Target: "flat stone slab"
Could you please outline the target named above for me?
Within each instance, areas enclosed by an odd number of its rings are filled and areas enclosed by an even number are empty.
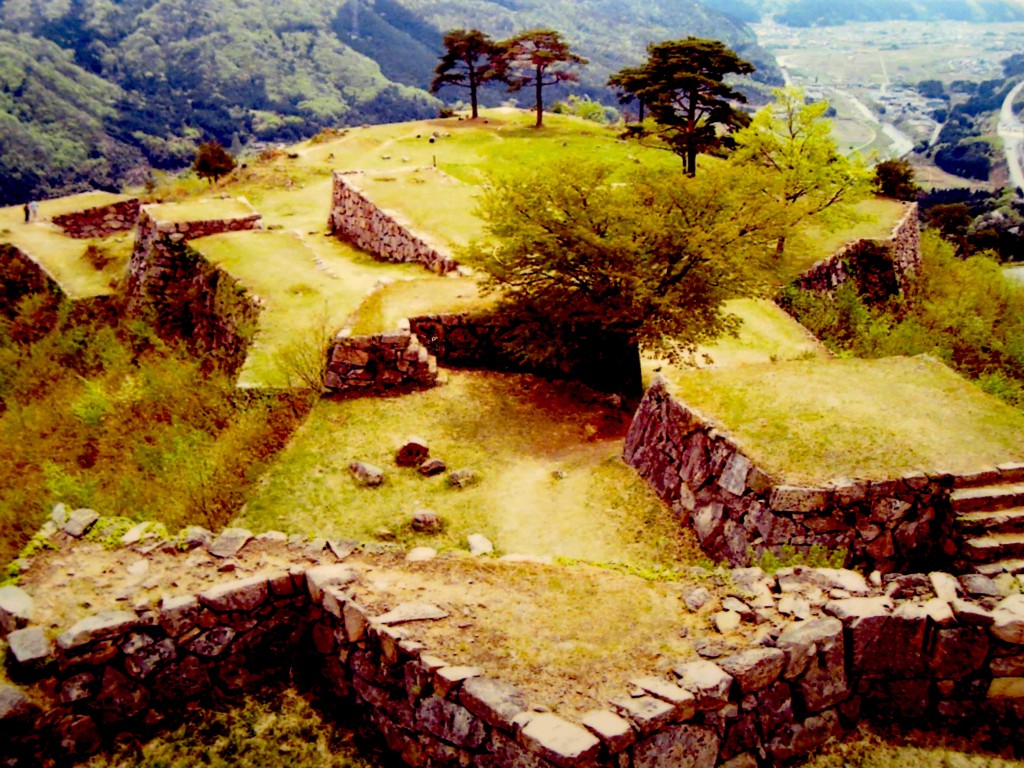
[[[484,536],[480,534],[472,534],[467,537],[467,541],[471,555],[477,556],[494,553],[494,548],[492,542]]]
[[[523,745],[560,767],[569,768],[596,758],[600,747],[600,742],[594,735],[582,727],[550,713],[540,713],[533,717],[520,733]]]
[[[728,701],[733,678],[718,665],[709,661],[695,661],[679,665],[672,670],[679,678],[678,685],[682,688],[691,692],[696,697],[696,705],[699,710],[717,709],[725,705]]]
[[[138,626],[140,621],[136,614],[123,611],[105,611],[81,620],[57,638],[57,646],[63,650],[71,650],[93,641],[123,634]]]
[[[483,676],[468,678],[462,685],[459,695],[460,702],[471,712],[490,725],[511,732],[513,729],[513,722],[516,717],[527,710],[527,702],[524,694],[512,685]]]
[[[437,550],[431,547],[418,547],[409,551],[405,558],[407,562],[425,562],[433,560],[437,557]]]
[[[351,568],[342,564],[334,564],[314,567],[306,572],[307,585],[312,599],[316,602],[322,602],[324,589],[330,586],[338,587],[354,582],[357,578],[357,573]]]
[[[0,637],[28,624],[33,618],[35,604],[33,598],[20,587],[9,585],[0,588]]]
[[[447,618],[450,614],[436,605],[424,603],[408,603],[400,605],[375,619],[378,624],[393,625],[421,621],[435,621]]]
[[[238,554],[241,550],[253,537],[253,533],[245,529],[237,528],[227,528],[208,545],[207,549],[210,554],[220,558],[232,557]]]
[[[622,751],[636,741],[636,734],[627,720],[608,710],[594,710],[585,714],[582,718],[582,725],[593,733],[604,743],[609,752],[614,754]]]
[[[24,667],[34,667],[42,665],[49,659],[54,648],[41,627],[29,627],[14,631],[7,636],[9,651],[17,665]]]
[[[255,609],[267,599],[269,594],[268,581],[267,576],[255,576],[250,578],[219,584],[199,594],[199,601],[208,608],[218,612],[241,611],[247,612]]]
[[[777,648],[754,648],[719,660],[718,665],[738,682],[743,692],[748,693],[763,689],[780,677],[786,665],[786,654]]]

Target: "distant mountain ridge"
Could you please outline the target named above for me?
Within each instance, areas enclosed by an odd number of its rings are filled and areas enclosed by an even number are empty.
[[[557,28],[590,63],[583,75],[581,91],[601,95],[609,72],[639,61],[648,42],[691,35],[719,38],[756,63],[770,82],[779,75],[773,59],[759,48],[751,28],[693,0],[651,3],[634,0],[233,0],[0,0],[0,204],[96,186],[112,187],[128,173],[143,177],[149,168],[177,168],[188,163],[198,141],[214,138],[237,149],[254,140],[291,142],[316,133],[321,127],[424,118],[436,113],[441,103],[425,90],[442,48],[443,31],[455,27],[479,27],[499,38],[534,26]]]

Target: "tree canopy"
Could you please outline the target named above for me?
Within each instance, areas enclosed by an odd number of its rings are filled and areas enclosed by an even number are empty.
[[[745,124],[746,116],[734,107],[735,102],[745,102],[745,97],[724,82],[726,76],[732,74],[748,74],[754,71],[753,65],[739,57],[721,42],[690,37],[683,40],[668,41],[648,46],[648,59],[641,66],[622,70],[609,80],[609,85],[634,96],[644,104],[659,127],[663,139],[682,158],[684,172],[691,177],[695,174],[697,154],[720,145],[719,128],[733,128]]]
[[[494,58],[499,54],[499,47],[491,37],[478,30],[455,29],[446,33],[444,37],[445,52],[438,64],[430,87],[431,93],[437,93],[443,86],[454,86],[468,89],[471,103],[471,117],[475,120],[478,116],[478,93],[481,86],[496,75]]]
[[[903,159],[888,159],[877,164],[874,169],[874,187],[879,194],[896,199],[912,201],[916,199],[920,188],[915,181],[915,174],[913,166],[907,161]]]
[[[501,43],[501,52],[497,59],[498,77],[505,81],[513,92],[532,86],[535,92],[536,126],[540,128],[543,124],[543,88],[561,83],[578,82],[579,76],[574,68],[586,64],[587,60],[572,51],[559,32],[548,29],[536,29],[523,32]]]
[[[225,150],[218,141],[203,142],[198,149],[192,166],[198,176],[211,182],[217,181],[220,177],[229,173],[235,168],[236,162],[233,156]]]
[[[630,347],[632,371],[616,371],[631,388],[639,385],[639,345],[674,359],[695,352],[697,345],[735,329],[736,320],[722,309],[725,300],[759,292],[766,274],[758,269],[778,233],[777,204],[758,198],[753,189],[758,182],[745,171],[723,164],[716,174],[682,180],[674,173],[637,171],[623,177],[611,166],[594,161],[587,163],[564,163],[497,179],[486,189],[480,208],[492,246],[485,253],[489,289],[500,294],[499,314],[514,321],[515,334],[509,341],[525,361],[554,363],[595,354],[595,350],[610,344]]]
[[[775,101],[758,111],[749,125],[733,134],[736,149],[729,161],[737,166],[760,170],[763,182],[759,195],[779,202],[783,228],[776,250],[781,254],[787,237],[809,222],[828,226],[849,221],[848,204],[868,195],[871,172],[858,155],[846,156],[838,151],[829,122],[823,117],[828,107],[827,102],[806,103],[802,91],[793,87],[775,90]]]

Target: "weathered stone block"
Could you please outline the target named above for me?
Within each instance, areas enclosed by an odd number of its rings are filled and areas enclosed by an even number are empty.
[[[787,761],[793,758],[807,755],[831,739],[837,737],[841,731],[838,715],[830,710],[787,728],[782,729],[766,746],[769,755],[775,761]]]
[[[447,666],[436,670],[433,681],[434,689],[438,696],[449,698],[452,693],[458,689],[462,682],[470,678],[482,676],[484,671],[478,667],[466,666]]]
[[[73,650],[91,642],[102,639],[122,635],[139,626],[140,620],[136,614],[123,611],[107,611],[83,619],[75,624],[66,632],[57,637],[57,646],[64,651]]]
[[[521,743],[528,749],[535,752],[561,768],[571,768],[588,763],[597,757],[601,744],[594,735],[582,727],[549,713],[540,713],[533,717],[520,732]]]
[[[754,648],[719,660],[717,665],[736,680],[743,693],[755,692],[769,686],[778,679],[786,665],[786,655],[778,648]]]
[[[322,603],[324,595],[324,589],[329,586],[340,587],[350,584],[358,579],[355,571],[349,567],[341,564],[332,564],[313,567],[307,571],[306,576],[307,587],[311,598],[314,603]]]
[[[0,587],[0,637],[4,636],[13,631],[27,625],[33,619],[35,607],[33,598],[20,587],[9,585]]]
[[[460,747],[477,748],[486,740],[487,731],[483,722],[473,715],[466,708],[438,696],[430,696],[423,701],[416,712],[416,721],[430,733],[445,741]]]
[[[838,645],[841,649],[843,642],[843,632],[842,623],[834,618],[823,618],[788,625],[777,640],[777,646],[786,656],[786,667],[783,675],[788,679],[796,678],[803,673],[819,651],[827,652]]]
[[[675,720],[678,711],[675,706],[659,699],[649,696],[638,697],[618,697],[608,701],[612,706],[632,723],[640,733],[645,734],[651,733]]]
[[[736,496],[742,496],[747,489],[747,478],[752,466],[751,462],[746,457],[739,453],[734,453],[726,462],[723,470],[718,480],[718,485],[724,490]]]
[[[1005,642],[1016,644],[1024,644],[1024,594],[1015,594],[1001,600],[992,612],[993,622],[991,629],[992,634]]]
[[[141,712],[148,705],[150,693],[147,689],[108,665],[104,672],[99,693],[90,705],[103,723],[116,723],[127,719]]]
[[[680,678],[677,685],[695,695],[697,710],[703,710],[718,709],[728,702],[730,689],[732,685],[733,678],[719,666],[710,661],[696,661],[678,665],[672,671]]]
[[[634,750],[634,768],[661,768],[665,766],[676,768],[713,768],[717,762],[719,747],[719,737],[713,729],[694,725],[679,725],[664,730],[637,744]]]
[[[215,586],[199,594],[199,600],[205,607],[218,612],[228,612],[232,611],[247,612],[253,611],[265,602],[269,595],[268,583],[266,576],[256,576],[231,582],[226,582]]]
[[[769,502],[771,509],[781,512],[796,513],[802,513],[823,510],[828,506],[830,499],[830,493],[828,489],[781,485],[775,487],[770,494]]]
[[[970,676],[980,669],[984,663],[988,653],[990,644],[988,634],[984,629],[975,627],[962,627],[939,630],[935,632],[929,665],[935,677],[948,680],[960,680]]]
[[[486,677],[472,677],[463,681],[459,694],[459,702],[475,715],[491,726],[511,732],[513,719],[527,709],[526,697],[514,686]]]
[[[636,741],[636,733],[628,721],[612,712],[607,710],[596,710],[586,713],[582,718],[582,725],[597,736],[609,753],[614,754],[621,752]]]
[[[681,722],[691,719],[694,715],[696,710],[696,699],[693,694],[674,684],[660,678],[649,676],[631,679],[631,684],[651,695],[674,706],[676,710],[674,719]]]

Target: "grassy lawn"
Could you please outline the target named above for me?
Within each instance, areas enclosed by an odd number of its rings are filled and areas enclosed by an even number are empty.
[[[243,386],[288,386],[290,362],[306,345],[322,348],[324,341],[338,331],[378,281],[388,275],[422,274],[422,269],[380,264],[353,250],[340,275],[334,268],[323,269],[317,266],[314,253],[302,238],[292,232],[268,232],[252,231],[217,235],[192,241],[192,245],[210,261],[234,276],[252,293],[259,297],[264,306],[256,339],[240,375],[239,384]]]
[[[147,211],[155,220],[167,223],[176,222],[199,221],[226,219],[246,218],[254,213],[251,207],[243,201],[233,198],[203,198],[189,201],[154,204],[146,207]]]
[[[671,376],[680,400],[716,420],[758,464],[781,480],[816,483],[844,477],[872,479],[894,478],[913,471],[965,472],[1024,457],[1024,414],[983,393],[940,363],[924,358],[892,358],[877,360],[813,360],[676,373]]]
[[[816,262],[831,255],[846,243],[862,239],[882,239],[889,236],[893,228],[906,212],[908,204],[884,198],[870,198],[853,205],[853,212],[859,220],[852,224],[832,231],[818,227],[809,227],[796,242],[787,245],[785,264],[780,267],[780,276],[784,282],[788,282],[804,272]]]
[[[255,530],[279,529],[367,540],[386,527],[404,546],[428,545],[441,549],[466,548],[466,535],[479,532],[489,537],[500,552],[574,557],[588,560],[672,564],[690,552],[676,522],[620,457],[628,415],[577,402],[563,385],[528,376],[453,371],[446,386],[398,398],[326,400],[317,405],[236,521]],[[470,468],[480,475],[479,484],[460,490],[449,487],[445,477],[423,478],[414,470],[394,466],[394,451],[411,434],[428,440],[432,455],[446,460],[449,470]],[[434,508],[447,524],[443,533],[434,536],[412,532],[408,522],[417,507]],[[386,482],[376,490],[357,486],[347,467],[356,459],[385,468]]]
[[[360,305],[353,328],[353,335],[369,335],[396,328],[399,320],[419,315],[441,313],[454,313],[484,309],[492,303],[493,297],[481,296],[478,283],[473,278],[430,277],[392,282],[375,291]]]
[[[709,364],[721,366],[823,357],[828,355],[824,347],[788,314],[771,301],[760,299],[742,299],[728,302],[727,311],[739,318],[742,324],[736,337],[724,337],[701,349],[701,353],[709,358]]]
[[[114,289],[114,284],[125,266],[132,247],[132,234],[126,233],[103,239],[79,240],[65,236],[61,230],[47,220],[51,216],[116,201],[124,197],[99,193],[88,193],[40,203],[40,220],[26,224],[21,206],[0,207],[0,242],[11,243],[29,255],[49,272],[72,300],[110,294]],[[84,257],[89,245],[97,245],[109,255],[111,263],[101,269]]]

